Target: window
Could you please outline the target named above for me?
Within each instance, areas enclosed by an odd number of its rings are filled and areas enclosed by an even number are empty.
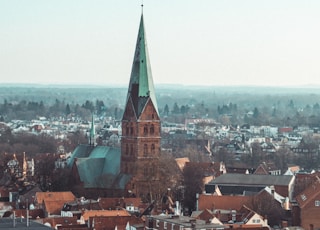
[[[315,206],[318,207],[320,206],[320,200],[315,200]]]
[[[129,147],[127,143],[126,145],[126,149],[125,154],[128,155],[129,151]]]
[[[301,197],[301,198],[304,202],[307,198],[305,194],[302,194]]]
[[[133,155],[134,150],[133,149],[133,145],[131,143],[130,148],[130,155]]]
[[[144,135],[147,135],[148,133],[148,129],[147,125],[144,125]]]
[[[147,144],[144,144],[144,152],[143,150],[144,156],[147,156],[148,151],[148,147]]]
[[[164,222],[164,229],[167,229],[167,222]]]
[[[153,144],[151,144],[151,153],[154,154],[155,152],[155,145]]]
[[[154,134],[154,125],[152,123],[150,129],[150,134]]]

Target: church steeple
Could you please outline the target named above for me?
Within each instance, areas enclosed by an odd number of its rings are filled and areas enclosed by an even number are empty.
[[[148,51],[145,30],[144,25],[143,12],[141,16],[138,35],[137,38],[136,46],[132,68],[131,73],[129,86],[128,90],[127,101],[131,98],[134,108],[136,116],[139,117],[149,98],[150,98],[158,114],[158,112],[153,81]]]
[[[121,172],[128,175],[132,176],[128,189],[138,196],[143,196],[147,194],[156,194],[160,191],[159,174],[159,161],[161,150],[161,123],[158,111],[150,63],[147,46],[144,23],[143,14],[141,14],[140,22],[130,79],[125,109],[122,120],[121,155]]]
[[[97,144],[95,142],[95,130],[94,117],[92,113],[91,128],[90,126],[89,139],[89,145],[93,145]]]

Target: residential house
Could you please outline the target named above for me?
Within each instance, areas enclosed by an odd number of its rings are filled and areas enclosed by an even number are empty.
[[[255,226],[260,225],[261,227],[265,227],[269,228],[268,222],[267,219],[256,213],[256,212],[244,205],[243,205],[241,209],[239,211],[240,215],[241,215],[239,219],[237,220],[236,221],[240,223],[243,223],[243,225],[251,226],[253,225]]]
[[[243,195],[248,194],[257,193],[263,189],[267,186],[274,186],[276,192],[285,197],[289,197],[291,200],[294,186],[294,176],[286,175],[280,175],[276,176],[270,175],[246,174],[230,174],[226,173],[228,174],[223,174],[211,181],[205,185],[205,189],[206,193],[212,193],[217,185],[223,195]]]
[[[316,181],[309,186],[304,190],[297,196],[296,195],[296,199],[299,209],[300,207],[300,219],[301,223],[300,224],[304,229],[308,230],[319,229],[320,227],[320,220],[319,216],[320,210],[320,179],[318,176],[316,180]]]
[[[223,225],[223,224],[215,215],[213,211],[206,209],[199,211],[193,211],[191,215],[192,218],[194,218],[198,219],[203,220],[207,223],[211,223],[214,224]]]
[[[223,195],[203,194],[199,194],[198,203],[198,209],[196,210],[202,211],[207,209],[212,211],[219,210],[228,210],[228,211],[232,209],[234,210],[238,210],[245,204],[247,204],[251,202],[252,198],[251,196],[234,195],[234,196]]]
[[[35,195],[35,207],[38,209],[43,209],[46,217],[53,215],[61,215],[61,212],[63,207],[65,203],[76,200],[76,197],[71,193],[73,192],[37,192]]]
[[[220,229],[218,230],[226,229],[225,225],[218,224],[206,223],[206,221],[186,216],[168,215],[154,215],[150,216],[146,216],[145,227],[145,229],[171,230],[192,229],[211,230]]]
[[[125,210],[84,210],[80,218],[80,224],[85,224],[88,222],[89,218],[89,217],[100,216],[116,217],[117,216],[125,217],[131,216],[129,212]]]
[[[77,219],[77,217],[48,217],[46,218],[38,219],[37,222],[41,223],[54,229],[59,229],[64,226],[71,226],[74,228],[79,229],[77,228],[79,225]]]
[[[127,229],[136,230],[143,230],[144,228],[144,222],[142,219],[135,216],[91,216],[89,218],[87,226],[88,226],[88,229],[103,230],[116,230],[114,229],[121,230],[129,230]]]
[[[262,162],[256,169],[253,174],[271,175],[281,175],[281,169],[277,168],[274,163],[275,162]]]

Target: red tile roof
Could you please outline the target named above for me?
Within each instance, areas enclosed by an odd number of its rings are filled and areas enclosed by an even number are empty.
[[[301,209],[302,208],[303,208],[318,195],[320,194],[320,179],[318,176],[317,179],[314,183],[309,186],[302,192],[297,196],[296,195],[296,199]]]
[[[217,209],[226,210],[230,210],[235,209],[233,210],[238,210],[245,204],[246,204],[252,200],[252,196],[218,196],[214,195],[200,194],[198,202],[199,206],[199,210],[203,210],[205,209],[212,210]]]
[[[95,216],[99,217],[103,216],[107,217],[126,216],[131,216],[129,212],[125,210],[87,210],[83,212],[82,217],[85,220],[83,221],[87,221],[89,218],[90,217],[95,217]]]

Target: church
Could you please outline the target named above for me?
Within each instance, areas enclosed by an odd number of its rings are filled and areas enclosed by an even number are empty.
[[[161,190],[159,179],[159,159],[161,152],[161,124],[156,99],[146,39],[143,15],[142,12],[139,28],[129,84],[125,107],[121,125],[122,129],[121,144],[120,148],[96,145],[94,135],[94,124],[92,120],[89,142],[88,144],[79,145],[74,151],[68,162],[69,169],[71,168],[74,186],[73,192],[77,196],[85,196],[86,198],[109,197],[140,197],[147,201],[151,201],[159,197]]]

